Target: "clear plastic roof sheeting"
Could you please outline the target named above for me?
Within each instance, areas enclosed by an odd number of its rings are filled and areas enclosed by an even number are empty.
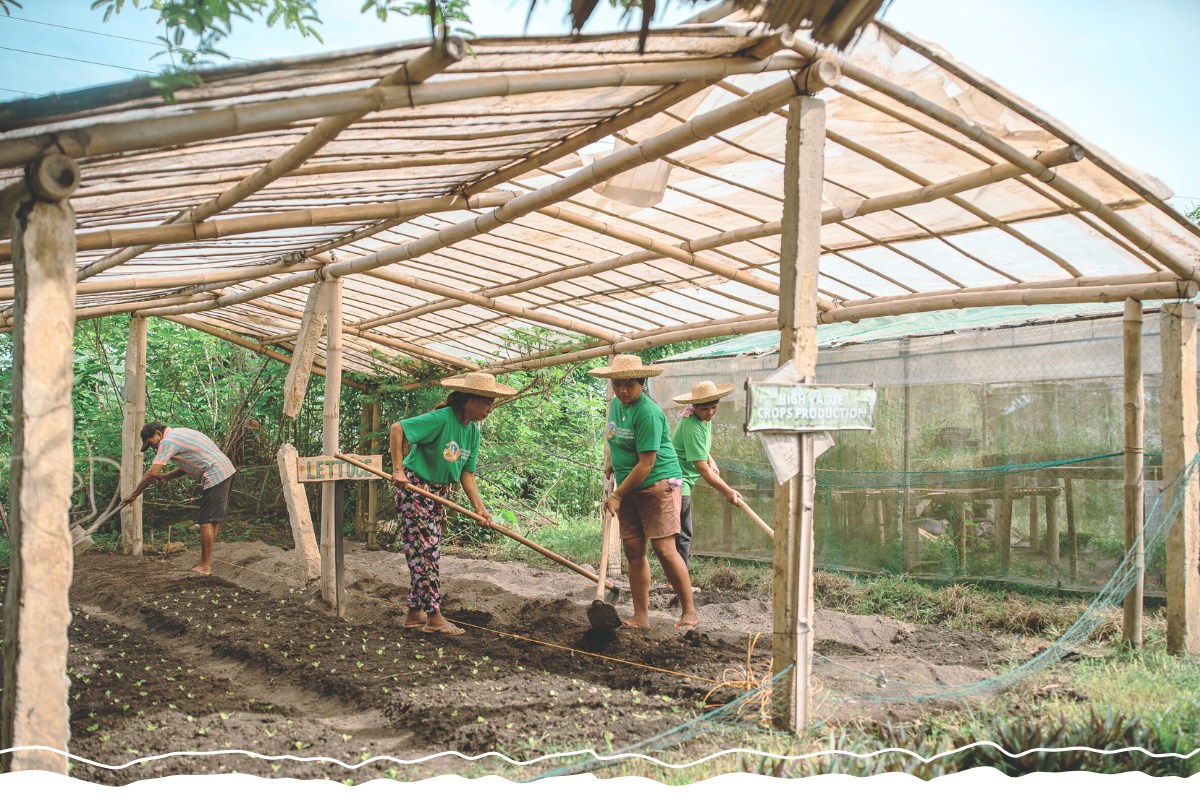
[[[0,181],[14,183],[28,158],[52,147],[78,157],[84,182],[72,200],[80,236],[78,308],[81,318],[111,314],[158,315],[285,350],[292,347],[312,282],[344,265],[345,368],[368,372],[375,364],[400,373],[455,372],[484,365],[500,372],[544,363],[643,347],[650,336],[680,340],[775,329],[785,153],[786,105],[588,187],[582,177],[648,141],[787,79],[812,61],[813,46],[746,23],[687,26],[653,33],[639,55],[635,34],[475,40],[459,60],[423,70],[427,42],[217,69],[169,106],[138,82],[0,106]],[[841,61],[842,82],[817,94],[828,104],[820,295],[825,322],[897,314],[896,302],[926,297],[937,307],[988,304],[978,291],[1167,283],[1188,297],[1200,254],[1199,231],[1163,202],[1171,193],[928,45],[873,24]],[[0,251],[0,323],[10,322],[13,296],[10,245]]]

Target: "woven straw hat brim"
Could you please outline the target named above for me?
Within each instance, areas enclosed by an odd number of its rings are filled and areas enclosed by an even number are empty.
[[[696,405],[714,401],[719,399],[732,393],[735,387],[731,384],[716,384],[716,392],[697,397],[693,397],[691,392],[673,398],[673,402],[682,405]]]
[[[485,387],[469,384],[465,378],[446,378],[440,382],[442,386],[475,395],[495,398],[511,396],[517,394],[517,389],[497,382],[492,387]]]
[[[659,375],[665,370],[665,367],[644,366],[638,369],[619,370],[615,371],[607,367],[603,367],[589,370],[587,374],[591,376],[609,379],[622,379],[646,377],[651,377]]]

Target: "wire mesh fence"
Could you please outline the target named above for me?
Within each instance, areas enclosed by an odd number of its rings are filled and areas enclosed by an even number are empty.
[[[816,562],[819,567],[930,576],[1002,579],[1089,589],[1103,586],[1123,556],[1123,401],[1122,319],[1110,308],[1107,316],[972,330],[953,329],[954,319],[926,320],[924,328],[901,329],[894,339],[826,331],[817,367],[818,384],[873,384],[879,388],[875,431],[833,431],[835,446],[818,459],[815,528]],[[758,439],[744,432],[746,380],[762,381],[777,368],[778,356],[769,343],[756,341],[757,351],[736,353],[736,339],[718,357],[676,358],[653,384],[653,393],[674,425],[683,410],[668,400],[702,379],[735,384],[736,391],[722,400],[713,425],[713,454],[722,474],[760,516],[771,518],[775,479]],[[742,513],[701,482],[693,494],[694,554],[770,560],[773,544]],[[1159,427],[1160,357],[1157,314],[1148,309],[1143,334],[1146,431],[1146,510],[1152,507],[1162,485]],[[1146,587],[1151,595],[1164,588],[1162,557],[1147,563]],[[968,313],[957,320],[969,325]]]

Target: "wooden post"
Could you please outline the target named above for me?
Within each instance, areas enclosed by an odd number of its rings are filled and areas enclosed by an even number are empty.
[[[1061,551],[1059,524],[1058,491],[1045,495],[1045,529],[1046,533],[1045,544],[1049,557],[1049,563],[1056,577],[1060,569]]]
[[[808,383],[814,379],[817,359],[817,289],[819,270],[825,131],[825,102],[811,97],[800,97],[789,102],[784,180],[784,206],[780,266],[780,366],[792,362],[800,379]],[[772,692],[772,719],[775,726],[802,734],[809,724],[809,691],[813,638],[813,517],[815,486],[814,434],[800,434],[800,475],[776,487],[775,497],[773,591],[773,674],[777,676],[791,668],[791,674],[775,682]]]
[[[367,548],[373,550],[378,549],[377,531],[378,527],[378,493],[379,481],[368,481],[367,537]],[[381,406],[380,401],[377,396],[371,404],[371,437],[370,454],[377,454],[381,452],[381,443],[379,437],[381,426]]]
[[[1124,527],[1126,553],[1132,551],[1138,575],[1136,582],[1124,599],[1123,628],[1122,643],[1133,649],[1141,649],[1143,642],[1143,609],[1145,560],[1143,534],[1144,528],[1144,384],[1141,353],[1143,318],[1141,303],[1127,299],[1124,310]]]
[[[339,450],[339,421],[342,350],[342,278],[333,278],[326,281],[325,294],[328,301],[328,315],[326,327],[326,375],[323,417],[322,456],[333,457]],[[344,609],[337,604],[341,588],[337,585],[336,552],[340,532],[335,527],[340,516],[336,508],[336,487],[333,481],[321,483],[321,597],[335,608],[339,617],[344,615]]]
[[[1068,478],[1063,478],[1063,491],[1066,514],[1067,542],[1069,565],[1069,575],[1073,582],[1077,580],[1078,546],[1075,518],[1072,480]]]
[[[14,247],[13,270],[15,289],[12,396],[13,448],[9,488],[11,567],[3,606],[3,693],[0,697],[0,748],[49,747],[66,752],[70,740],[67,665],[70,612],[68,597],[73,568],[72,542],[68,525],[72,487],[72,436],[73,333],[75,296],[75,216],[68,199],[79,184],[79,170],[73,159],[51,154],[27,168],[27,189],[15,188],[22,195],[10,222]],[[42,749],[6,752],[0,758],[1,771],[36,770],[67,774],[67,757]]]
[[[903,340],[900,345],[903,361],[904,384],[902,389],[903,397],[903,430],[902,453],[903,491],[900,501],[900,527],[902,539],[902,568],[905,573],[911,573],[918,568],[920,560],[920,537],[916,524],[911,521],[914,516],[912,506],[910,487],[910,442],[912,431],[912,417],[909,366],[910,340]]]
[[[144,458],[141,448],[140,432],[145,421],[147,355],[146,351],[147,319],[130,317],[125,366],[120,489],[123,497],[132,493],[143,474]],[[120,512],[121,524],[120,548],[122,553],[140,557],[143,551],[143,518],[142,499],[140,496]]]
[[[994,542],[999,561],[998,566],[1000,575],[1007,575],[1010,567],[1011,539],[1013,503],[1012,492],[1012,477],[1006,474],[1003,479],[1003,487],[998,510]]]
[[[306,583],[321,577],[321,555],[318,548],[306,491],[298,477],[298,453],[295,447],[289,443],[284,443],[278,452],[277,461],[279,467],[282,490],[289,516],[302,581]]]
[[[886,546],[887,540],[887,532],[884,497],[881,491],[874,501],[875,518],[878,534],[878,543],[881,548]]]
[[[966,574],[968,565],[967,534],[967,516],[970,505],[970,500],[964,500],[957,504],[955,511],[955,531],[960,561],[960,573]]]
[[[312,367],[326,320],[328,305],[328,287],[322,282],[311,287],[284,386],[284,402],[283,415],[295,421],[302,407]],[[331,378],[327,362],[326,367],[326,380],[340,380],[340,376]]]
[[[1040,525],[1039,516],[1039,504],[1041,500],[1040,496],[1036,494],[1030,494],[1028,498],[1029,502],[1028,510],[1029,516],[1029,545],[1031,554],[1037,552],[1039,543],[1039,529]],[[1030,488],[1036,488],[1036,479],[1030,479]]]
[[[1190,302],[1163,303],[1160,309],[1160,332],[1162,360],[1161,415],[1164,482],[1180,479],[1173,494],[1162,501],[1174,503],[1183,492],[1181,512],[1168,531],[1166,541],[1167,585],[1167,650],[1174,654],[1200,655],[1200,590],[1198,518],[1196,477],[1183,481],[1183,475],[1197,454],[1196,309]]]

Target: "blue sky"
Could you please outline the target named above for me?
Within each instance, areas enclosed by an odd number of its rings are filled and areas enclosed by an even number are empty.
[[[1062,121],[1086,140],[1162,180],[1178,195],[1176,206],[1186,211],[1200,203],[1200,159],[1195,154],[1195,132],[1200,130],[1200,93],[1195,86],[1196,58],[1189,57],[1200,38],[1200,2],[1187,0],[979,0],[893,0],[883,19],[899,29],[939,44],[957,58]],[[23,0],[11,19],[0,16],[0,101],[122,80],[158,70],[155,13],[129,8],[106,24],[87,0]],[[386,24],[358,13],[362,0],[318,0],[324,44],[283,29],[240,23],[224,48],[232,57],[259,59],[357,47],[388,41],[419,39],[428,35],[424,22],[394,17]],[[520,35],[528,6],[526,0],[472,0],[473,29],[480,35]],[[540,0],[529,33],[556,34],[565,32],[566,0]],[[692,5],[674,0],[661,19],[672,23],[694,13]],[[620,27],[618,16],[605,8],[588,30],[597,31]]]

